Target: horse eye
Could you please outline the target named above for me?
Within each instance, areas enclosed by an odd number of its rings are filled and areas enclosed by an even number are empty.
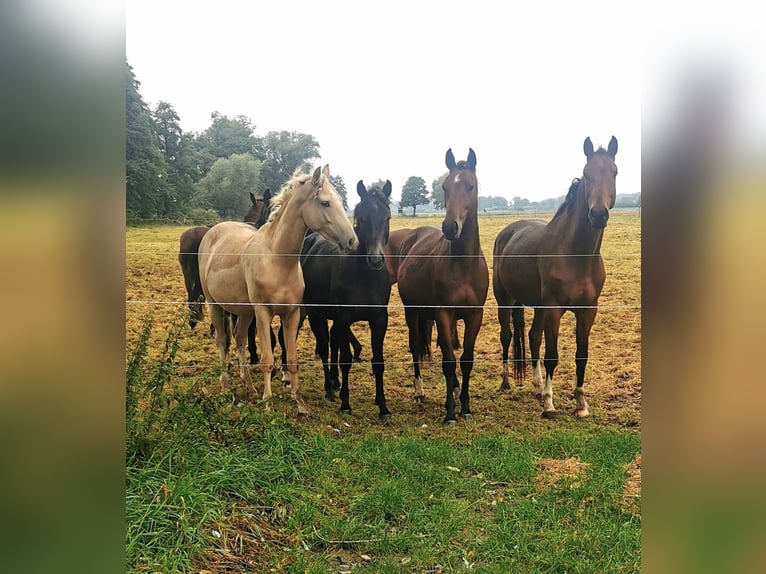
[[[469,184],[466,187],[467,192],[472,192],[474,190],[474,186]]]
[[[328,207],[330,206],[330,202],[328,201],[322,201],[320,202],[323,207]]]

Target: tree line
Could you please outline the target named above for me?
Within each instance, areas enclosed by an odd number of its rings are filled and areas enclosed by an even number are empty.
[[[184,132],[180,125],[180,118],[170,102],[161,101],[151,110],[139,92],[140,83],[126,60],[126,219],[129,224],[155,220],[210,224],[222,219],[240,219],[249,207],[249,191],[259,198],[268,187],[275,194],[297,169],[308,171],[314,168],[312,161],[320,158],[320,144],[313,135],[292,131],[271,131],[262,136],[255,135],[255,127],[249,117],[241,115],[231,118],[214,111],[211,115],[211,125],[201,133]],[[443,183],[447,172],[432,181],[430,193],[424,179],[417,176],[409,177],[402,188],[398,209],[411,208],[414,216],[419,205],[426,206],[426,210],[444,209]],[[504,197],[479,197],[479,210],[526,210],[547,211],[555,209],[563,200],[563,196],[536,203],[516,196],[510,204]],[[335,175],[330,178],[348,210],[346,185],[341,175]],[[617,195],[617,206],[640,206],[640,193],[632,197]]]

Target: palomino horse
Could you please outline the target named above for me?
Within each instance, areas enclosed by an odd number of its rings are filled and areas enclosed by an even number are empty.
[[[189,321],[190,328],[194,329],[196,325],[204,316],[204,296],[199,277],[198,252],[200,243],[205,234],[210,230],[210,226],[198,226],[185,230],[180,237],[178,258],[184,278],[187,295],[187,300],[190,312]],[[265,189],[263,199],[256,198],[252,192],[249,193],[251,205],[244,218],[245,222],[259,227],[265,222],[269,212],[268,204],[270,196],[270,189]]]
[[[596,316],[598,299],[605,281],[605,271],[600,249],[610,210],[615,204],[617,170],[615,159],[618,147],[617,139],[612,136],[607,149],[600,148],[595,151],[589,137],[584,142],[584,152],[587,160],[582,177],[573,181],[564,202],[550,221],[524,220],[509,224],[497,236],[494,244],[493,289],[498,305],[503,367],[501,390],[508,388],[508,350],[511,340],[511,306],[513,306],[514,378],[520,382],[523,378],[525,353],[524,348],[524,305],[534,307],[534,317],[529,333],[529,343],[536,394],[542,394],[544,417],[555,415],[552,387],[554,371],[558,362],[558,336],[560,320],[565,311],[571,310],[576,316],[576,385],[574,391],[577,417],[587,417],[589,412],[583,389],[585,370],[588,358],[589,335]],[[545,339],[545,383],[543,387],[539,352],[543,331]]]
[[[381,419],[391,415],[385,400],[383,377],[384,369],[383,345],[388,323],[388,305],[391,286],[384,260],[384,248],[389,235],[391,182],[387,181],[382,187],[371,187],[368,191],[361,180],[357,183],[357,191],[361,200],[354,209],[354,228],[359,240],[358,248],[350,256],[340,252],[337,245],[321,238],[310,236],[301,259],[305,282],[304,307],[317,343],[317,350],[324,367],[326,398],[333,400],[338,368],[336,349],[340,349],[340,368],[342,375],[342,385],[340,390],[341,412],[350,413],[349,394],[349,373],[351,366],[351,325],[358,321],[367,321],[371,332],[372,368],[376,383],[376,402]],[[328,320],[333,320],[332,333],[333,360],[328,362]]]
[[[342,200],[330,182],[329,166],[325,165],[310,175],[296,173],[272,200],[272,211],[268,221],[259,230],[245,223],[225,222],[216,225],[203,237],[199,250],[200,278],[216,331],[216,338],[222,367],[221,382],[228,380],[226,369],[228,350],[224,328],[224,311],[237,315],[234,337],[237,346],[241,378],[248,383],[250,379],[244,353],[247,330],[254,314],[262,351],[259,365],[264,377],[263,399],[271,409],[271,375],[274,362],[270,339],[271,325],[274,315],[278,315],[285,335],[288,376],[292,397],[296,401],[299,413],[310,413],[299,390],[296,339],[304,290],[304,282],[300,264],[300,253],[306,229],[314,229],[346,251],[356,249],[358,240],[343,208]]]
[[[481,326],[489,281],[487,265],[481,249],[477,216],[478,186],[475,170],[477,157],[471,148],[467,161],[456,162],[451,149],[446,152],[446,163],[449,173],[443,184],[446,212],[441,231],[433,227],[417,227],[402,239],[398,252],[400,256],[397,268],[398,289],[404,306],[409,333],[409,343],[414,365],[416,399],[422,400],[423,392],[419,361],[425,354],[430,331],[429,321],[436,321],[437,340],[442,352],[442,368],[446,385],[446,424],[456,424],[455,400],[458,384],[451,327],[461,318],[464,322],[463,353],[460,360],[463,381],[460,393],[461,415],[470,419],[469,380],[473,365],[474,345]]]

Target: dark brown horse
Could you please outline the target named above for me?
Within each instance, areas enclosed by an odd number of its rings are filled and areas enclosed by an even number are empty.
[[[505,227],[496,238],[493,251],[493,290],[497,301],[503,364],[502,389],[508,389],[508,349],[513,335],[514,349],[514,378],[521,382],[524,370],[524,305],[534,307],[534,317],[529,333],[529,343],[536,394],[542,394],[544,417],[555,415],[552,387],[554,371],[558,362],[558,335],[560,320],[565,311],[571,310],[576,316],[576,383],[574,394],[577,405],[574,414],[580,418],[590,415],[583,388],[588,352],[589,335],[596,316],[598,299],[605,281],[605,270],[600,251],[604,229],[615,201],[617,168],[614,161],[619,144],[613,135],[607,149],[600,148],[595,151],[589,137],[584,142],[584,152],[587,160],[582,177],[573,181],[565,200],[550,221],[528,220],[517,221]],[[543,331],[545,339],[545,385],[542,380],[539,353]],[[511,327],[511,314],[513,318],[513,334]]]
[[[458,384],[452,333],[452,328],[456,321],[462,319],[464,323],[463,353],[460,359],[462,386],[460,391],[461,415],[470,419],[469,382],[473,365],[474,345],[481,326],[489,281],[487,265],[481,249],[477,216],[478,190],[475,152],[470,148],[467,161],[456,162],[451,149],[446,152],[446,165],[449,172],[443,184],[446,212],[441,231],[434,227],[417,227],[400,240],[396,268],[399,293],[404,305],[409,334],[409,344],[414,366],[416,400],[424,397],[420,372],[420,361],[425,354],[430,331],[429,321],[435,321],[437,329],[437,340],[442,352],[442,366],[446,387],[446,424],[456,424],[455,400]]]

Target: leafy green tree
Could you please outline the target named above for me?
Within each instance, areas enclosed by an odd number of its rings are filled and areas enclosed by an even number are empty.
[[[126,208],[129,221],[135,219],[146,219],[160,215],[165,215],[172,210],[172,199],[168,192],[168,167],[158,146],[153,129],[152,119],[148,108],[139,92],[140,83],[136,78],[130,65],[126,61]]]
[[[446,172],[432,182],[432,188],[431,199],[433,204],[436,209],[444,209],[445,207],[444,191],[442,186],[446,178],[449,174],[449,172]]]
[[[406,181],[402,189],[402,195],[400,205],[403,207],[413,207],[413,217],[416,213],[416,209],[418,205],[424,205],[429,203],[428,194],[424,178],[415,176],[411,176]]]
[[[193,193],[193,185],[199,178],[199,173],[197,169],[197,153],[194,146],[193,137],[189,134],[184,133],[180,125],[180,119],[172,105],[164,101],[159,101],[153,113],[154,130],[157,136],[158,146],[163,155],[169,170],[168,176],[169,192],[179,210],[184,211],[189,209]]]
[[[319,144],[313,136],[297,132],[283,131],[270,131],[262,138],[258,139],[258,151],[256,155],[262,162],[261,179],[263,187],[268,187],[274,191],[279,190],[283,184],[291,178],[296,169],[307,171],[312,168],[311,160],[320,157],[319,150]]]
[[[250,154],[235,154],[227,158],[221,158],[215,162],[206,176],[200,180],[197,186],[199,193],[199,202],[202,207],[215,209],[223,218],[240,221],[250,205],[249,192],[253,192],[262,187],[260,180],[261,162]]]
[[[251,120],[245,116],[239,115],[232,119],[216,111],[211,114],[212,123],[203,133],[198,135],[196,139],[196,145],[199,153],[198,162],[201,175],[206,175],[217,159],[229,157],[234,154],[257,154],[259,147],[259,141],[254,135],[255,126],[253,126]]]
[[[347,191],[345,183],[341,175],[331,175],[329,179],[331,183],[341,197],[343,201],[343,206],[345,210],[348,210]]]

